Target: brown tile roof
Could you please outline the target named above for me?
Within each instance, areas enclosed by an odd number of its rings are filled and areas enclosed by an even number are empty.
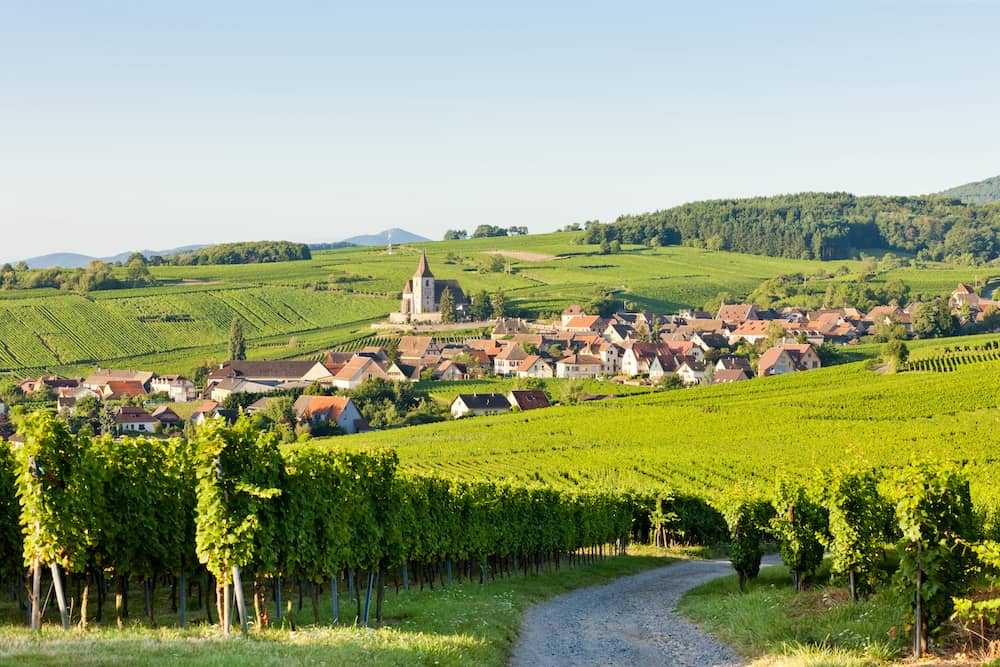
[[[547,396],[544,391],[538,390],[513,390],[510,392],[511,404],[522,410],[529,410],[549,407],[550,403]]]

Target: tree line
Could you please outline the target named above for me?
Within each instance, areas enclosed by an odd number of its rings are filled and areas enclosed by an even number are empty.
[[[99,260],[92,260],[86,268],[71,269],[56,267],[45,269],[30,269],[23,261],[15,266],[7,264],[0,267],[0,289],[26,289],[49,288],[83,292],[101,290],[155,286],[158,282],[150,273],[146,259],[141,253],[133,253],[122,266],[125,271],[116,271],[116,266]]]
[[[857,196],[847,193],[803,193],[787,195],[696,202],[660,211],[620,216],[613,224],[603,224],[593,221],[586,223],[585,231],[590,243],[618,241],[623,244],[662,245],[686,244],[718,250],[792,258],[833,260],[854,257],[861,250],[877,250],[911,253],[922,259],[955,261],[970,264],[990,261],[1000,256],[1000,204],[980,205],[965,204],[957,199],[932,196],[917,197]]]
[[[164,264],[181,266],[196,265],[241,264],[268,263],[311,259],[311,253],[308,245],[286,241],[257,241],[219,244],[172,256],[157,259]]]

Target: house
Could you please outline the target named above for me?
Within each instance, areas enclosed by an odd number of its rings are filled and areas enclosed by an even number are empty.
[[[418,364],[414,365],[397,362],[389,365],[385,370],[386,378],[393,382],[412,381],[419,381],[421,373],[424,367]]]
[[[468,377],[468,370],[466,365],[460,362],[449,360],[445,360],[440,363],[434,371],[434,375],[435,379],[446,381],[454,381],[463,380]]]
[[[721,303],[716,319],[722,320],[728,323],[737,324],[750,320],[755,320],[760,319],[759,308],[754,304],[729,304]]]
[[[239,416],[239,410],[225,409],[217,406],[209,410],[199,410],[192,415],[191,421],[196,425],[200,426],[205,424],[208,420],[215,419],[223,419],[229,425],[235,424]],[[205,403],[211,403],[210,401]]]
[[[467,416],[475,416],[510,412],[511,406],[507,398],[502,394],[460,394],[451,402],[450,411],[455,419]]]
[[[332,384],[341,389],[353,389],[368,381],[375,379],[389,380],[383,368],[373,359],[368,357],[355,357],[332,378]]]
[[[611,343],[621,345],[636,340],[637,336],[634,330],[631,326],[624,324],[611,322],[605,329],[602,334],[603,338]]]
[[[209,373],[205,394],[210,394],[212,385],[227,379],[238,379],[273,387],[292,386],[307,386],[315,382],[329,381],[331,377],[330,371],[320,361],[253,361],[240,360],[225,362]]]
[[[111,380],[98,390],[99,397],[105,401],[119,400],[126,396],[132,397],[148,395],[145,386],[139,380]]]
[[[308,422],[314,424],[322,422],[336,424],[346,435],[370,430],[370,427],[350,397],[342,396],[308,396],[304,395],[297,399],[292,407],[299,422]]]
[[[733,355],[722,355],[717,361],[715,367],[717,372],[728,370],[741,370],[752,376],[752,367],[749,360],[744,357]]]
[[[143,386],[143,394],[148,393],[154,373],[146,371],[106,369],[99,368],[82,381],[84,385],[96,391],[102,390],[109,382],[118,381],[137,382]]]
[[[141,408],[129,406],[122,406],[116,409],[114,416],[115,424],[120,433],[133,432],[152,433],[159,421],[143,409]]]
[[[563,330],[572,333],[588,333],[601,334],[605,328],[603,319],[597,316],[590,316],[582,315],[573,318],[563,324]]]
[[[537,355],[528,355],[522,362],[517,371],[518,377],[547,378],[551,378],[555,376],[555,371],[551,363],[545,359]]]
[[[101,401],[101,394],[82,385],[74,387],[62,387],[57,390],[57,411],[62,412],[67,412],[70,414],[74,414],[77,402],[81,399],[87,396],[91,396]]]
[[[504,338],[520,334],[530,334],[531,330],[527,323],[522,318],[507,318],[499,318],[491,333],[491,338],[495,340]]]
[[[512,390],[507,396],[508,401],[512,407],[516,407],[522,411],[550,407],[550,402],[545,392],[540,390]]]
[[[523,346],[519,344],[509,344],[504,347],[499,354],[495,356],[493,361],[495,374],[501,376],[508,376],[516,373],[522,362],[529,356]]]
[[[557,361],[556,366],[556,377],[569,379],[580,378],[593,378],[598,376],[602,373],[603,363],[600,358],[581,354],[571,354]]]
[[[690,342],[699,348],[704,352],[711,350],[721,350],[729,346],[729,341],[727,337],[719,333],[714,332],[698,331],[691,337]]]
[[[631,344],[624,352],[621,357],[621,373],[630,377],[642,374],[648,374],[654,361],[659,357],[692,356],[700,360],[703,354],[701,349],[689,341],[671,341],[654,343],[636,342]],[[663,369],[671,373],[672,369]],[[664,360],[660,361],[662,367]]]
[[[179,415],[167,406],[160,406],[154,410],[151,416],[166,426],[173,426],[177,425],[182,421]]]
[[[659,380],[664,376],[670,374],[675,373],[677,369],[677,363],[672,354],[657,354],[649,364],[648,375],[651,380]]]
[[[430,336],[412,336],[409,335],[400,337],[397,349],[401,360],[408,361],[418,361],[424,357],[432,355],[440,355],[440,349],[435,339]]]
[[[567,307],[561,314],[561,326],[564,327],[572,320],[577,317],[587,315],[579,304],[574,304]]]
[[[706,364],[702,361],[689,357],[684,357],[677,367],[676,375],[684,384],[689,386],[699,384],[705,376],[706,368]]]
[[[228,378],[209,385],[207,392],[210,399],[218,403],[222,403],[228,396],[238,393],[263,394],[275,391],[276,387],[269,384],[265,384],[240,378]]]
[[[151,393],[166,393],[170,401],[178,403],[187,402],[195,399],[197,394],[195,388],[194,383],[179,375],[164,375],[155,377],[150,381],[150,389]]]
[[[731,331],[729,341],[730,345],[737,345],[741,340],[753,345],[767,338],[771,327],[774,321],[762,320],[749,320],[743,322]],[[791,323],[784,320],[775,320],[786,329]]]
[[[248,414],[257,414],[265,412],[267,410],[268,406],[273,399],[273,397],[261,397],[246,407],[244,411]]]
[[[746,369],[728,369],[716,370],[712,378],[712,384],[723,384],[747,380],[751,377]]]
[[[801,371],[817,369],[821,367],[821,361],[812,346],[805,344],[776,345],[763,353],[758,362],[758,376],[764,376],[784,374]]]
[[[18,386],[24,394],[32,394],[46,388],[57,394],[61,389],[71,389],[79,387],[81,383],[81,379],[65,379],[55,375],[43,376],[36,379],[31,378],[21,381]]]

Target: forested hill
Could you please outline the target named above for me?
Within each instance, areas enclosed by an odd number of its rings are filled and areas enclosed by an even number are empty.
[[[587,239],[591,242],[618,240],[622,243],[686,244],[716,249],[780,257],[812,259],[845,259],[860,251],[914,252],[928,259],[949,258],[967,263],[992,260],[1000,256],[1000,204],[981,206],[963,204],[957,200],[934,196],[913,197],[857,196],[846,193],[801,193],[789,195],[696,202],[657,212],[621,216],[611,225],[590,224]]]
[[[941,196],[957,198],[966,203],[973,204],[988,204],[994,202],[1000,201],[1000,176],[996,176],[982,181],[970,183],[949,189],[939,193]]]
[[[253,242],[226,243],[205,247],[186,253],[167,258],[160,258],[163,263],[179,265],[233,264],[266,263],[312,259],[308,245],[283,241],[262,241]]]

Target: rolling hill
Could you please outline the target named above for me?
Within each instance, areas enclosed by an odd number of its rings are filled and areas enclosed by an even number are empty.
[[[1000,176],[995,176],[984,180],[958,186],[938,193],[941,196],[957,198],[968,204],[989,204],[1000,200]]]
[[[428,242],[432,240],[399,228],[392,228],[374,234],[354,236],[344,240],[345,243],[349,243],[356,246],[382,246],[387,244],[390,233],[392,244],[417,243]]]
[[[420,250],[426,250],[435,276],[458,280],[467,294],[502,289],[513,308],[528,316],[551,316],[572,303],[587,303],[598,291],[611,290],[632,308],[661,313],[702,305],[722,291],[741,299],[768,278],[794,272],[808,277],[809,290],[821,297],[828,287],[858,279],[861,263],[787,259],[678,246],[654,247],[623,245],[619,253],[601,254],[600,246],[584,243],[583,231],[428,243],[420,248],[401,245],[390,256],[383,247],[354,247],[314,252],[311,260],[265,264],[149,267],[161,286],[82,293],[54,289],[0,290],[0,373],[38,375],[44,370],[73,375],[99,364],[185,373],[204,360],[217,360],[224,354],[230,321],[238,313],[244,318],[251,359],[304,357],[372,333],[370,325],[398,308],[401,289],[416,267]],[[974,268],[937,264],[908,265],[904,262],[873,277],[874,284],[900,278],[916,293],[948,293],[958,282],[972,282],[983,275]],[[508,256],[510,273],[483,271],[493,252]]]

